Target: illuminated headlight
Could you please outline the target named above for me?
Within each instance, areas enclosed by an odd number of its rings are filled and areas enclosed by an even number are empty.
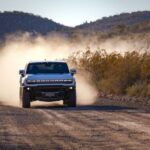
[[[69,87],[70,90],[74,89],[72,88],[74,87]]]
[[[27,83],[36,83],[38,81],[34,80],[27,80]]]
[[[74,81],[70,79],[66,79],[68,80],[63,80],[63,82],[67,82],[72,83]]]
[[[28,86],[27,88],[28,92],[30,89]]]

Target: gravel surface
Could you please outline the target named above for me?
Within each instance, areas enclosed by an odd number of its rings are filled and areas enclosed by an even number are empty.
[[[49,105],[41,105],[41,106],[34,104],[31,109],[24,109],[16,107],[6,106],[0,105],[0,150],[56,150],[70,150],[75,149],[88,150],[98,150],[102,149],[107,150],[120,150],[124,149],[135,150],[150,150],[150,113],[147,113],[141,110],[128,107],[107,105],[103,105],[79,106],[75,108],[70,108],[59,105],[55,106]]]

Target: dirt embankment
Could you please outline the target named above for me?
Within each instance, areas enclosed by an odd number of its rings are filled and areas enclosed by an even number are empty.
[[[104,104],[113,105],[126,106],[138,108],[149,112],[150,110],[150,98],[134,97],[128,96],[126,95],[122,96],[106,95],[102,95],[99,97],[101,97],[99,101],[99,98],[96,102],[96,104],[101,105],[103,104],[106,105]]]

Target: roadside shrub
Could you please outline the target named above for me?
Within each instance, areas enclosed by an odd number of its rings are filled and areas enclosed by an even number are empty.
[[[148,84],[144,82],[145,83],[137,83],[133,85],[132,86],[127,88],[127,93],[129,96],[144,97],[150,97],[150,84]]]
[[[76,65],[79,70],[85,70],[85,71],[90,73],[91,77],[91,79],[94,85],[100,93],[102,92],[105,94],[123,95],[127,94],[131,96],[150,97],[150,53],[144,52],[146,53],[140,53],[136,51],[128,52],[122,54],[115,52],[111,53],[107,53],[104,49],[102,50],[92,51],[88,48],[86,52],[80,52],[76,53],[69,58],[69,61]]]

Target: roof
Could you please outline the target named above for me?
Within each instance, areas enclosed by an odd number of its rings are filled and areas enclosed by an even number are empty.
[[[58,60],[52,61],[42,60],[44,61],[29,61],[28,65],[30,63],[46,63],[44,62],[51,63],[56,63],[54,62],[59,63],[66,63],[66,61],[62,61]]]

